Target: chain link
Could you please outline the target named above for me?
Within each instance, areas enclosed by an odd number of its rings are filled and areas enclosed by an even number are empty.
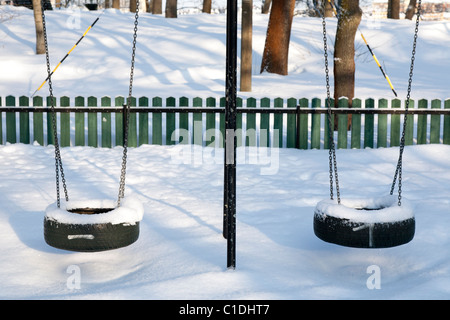
[[[334,129],[332,125],[331,99],[330,90],[329,68],[328,61],[327,33],[326,32],[326,23],[324,14],[322,14],[323,37],[324,49],[325,70],[326,78],[327,102],[328,115],[327,120],[328,118],[329,144],[329,167],[330,189],[330,199],[334,200],[333,175],[334,170],[334,176],[336,187],[336,191],[337,201],[340,205],[340,192],[338,175],[337,166],[336,154],[334,138]],[[325,6],[325,1],[323,1],[323,2]],[[325,10],[325,8],[322,9]]]
[[[61,157],[59,143],[57,132],[57,118],[55,110],[55,104],[52,85],[51,74],[47,34],[46,28],[45,9],[45,0],[41,0],[41,9],[43,24],[43,28],[44,42],[46,54],[46,61],[48,77],[48,82],[50,98],[51,109],[52,117],[52,127],[54,139],[55,157],[56,184],[57,202],[58,209],[60,206],[60,175],[65,196],[65,200],[68,201],[69,200],[65,177]]]
[[[415,28],[411,61],[406,100],[405,105],[405,111],[403,125],[402,133],[400,143],[400,147],[399,156],[394,177],[393,182],[391,186],[390,194],[393,195],[394,190],[397,179],[398,179],[398,206],[401,206],[402,192],[402,170],[403,154],[405,146],[405,136],[407,120],[409,106],[410,102],[410,98],[412,86],[412,82],[414,66],[419,26],[421,10],[421,0],[419,0],[417,8]]]
[[[136,7],[134,27],[132,50],[130,78],[129,91],[127,101],[124,107],[124,119],[125,123],[124,130],[123,153],[122,158],[121,174],[120,176],[119,191],[117,203],[117,206],[120,207],[121,199],[124,198],[125,186],[126,169],[127,161],[128,139],[129,116],[132,97],[132,92],[134,73],[135,56],[137,35],[138,26],[139,10],[139,0],[136,0]]]

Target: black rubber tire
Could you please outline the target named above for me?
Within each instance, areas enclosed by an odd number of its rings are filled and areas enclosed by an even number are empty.
[[[47,244],[53,247],[65,250],[83,252],[97,252],[120,248],[127,246],[135,242],[139,236],[139,221],[133,225],[127,224],[113,224],[109,223],[89,224],[71,224],[63,223],[47,218],[44,219],[44,238]]]
[[[338,218],[331,216],[326,216],[316,212],[314,215],[314,233],[320,239],[326,242],[349,247],[362,248],[386,248],[393,247],[405,244],[409,242],[413,239],[415,232],[415,218],[410,218],[405,220],[386,223],[375,223],[371,224],[351,222],[347,219]]]

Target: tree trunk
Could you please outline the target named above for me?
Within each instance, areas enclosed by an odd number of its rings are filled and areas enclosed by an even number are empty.
[[[35,23],[36,39],[36,54],[44,54],[45,52],[44,32],[43,28],[42,11],[41,4],[41,0],[32,0],[34,16]]]
[[[400,18],[399,13],[400,15],[400,0],[388,0],[388,8],[387,17],[391,19],[398,19]]]
[[[261,13],[264,14],[270,13],[269,12],[270,10],[271,0],[264,0],[261,10]]]
[[[113,8],[116,9],[120,9],[120,0],[112,0]]]
[[[412,19],[415,13],[416,5],[417,0],[410,0],[408,7],[405,14],[405,19],[413,20]]]
[[[130,0],[129,4],[129,8],[130,12],[134,13],[136,10],[137,1],[140,1],[138,0]]]
[[[211,10],[212,2],[211,0],[203,0],[203,5],[202,12],[205,13],[211,14]]]
[[[167,0],[166,2],[165,17],[168,18],[177,18],[177,0]]]
[[[150,0],[150,2],[148,12],[150,12],[153,14],[162,14],[162,0]]]
[[[313,0],[313,4],[316,9],[315,16],[317,16],[321,17],[321,16],[323,13],[323,7],[325,4],[325,17],[333,17],[333,11],[331,3],[327,0]],[[330,0],[332,1],[334,0]]]
[[[269,20],[261,66],[261,73],[265,71],[282,75],[288,75],[288,56],[291,28],[295,4],[295,0],[273,0]]]
[[[241,55],[240,78],[240,91],[251,91],[252,85],[252,14],[253,0],[242,0],[242,17],[241,40]]]
[[[359,6],[359,0],[341,0],[341,11],[339,17],[335,41],[334,62],[334,92],[335,106],[337,106],[339,98],[344,97],[348,98],[350,108],[352,105],[352,100],[354,96],[355,78],[355,47],[354,42],[356,33],[361,20],[362,12]],[[349,116],[349,127],[351,123],[351,116]],[[337,120],[334,125],[337,126]]]

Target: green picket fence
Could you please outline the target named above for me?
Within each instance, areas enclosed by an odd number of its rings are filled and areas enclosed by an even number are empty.
[[[224,98],[181,98],[141,97],[132,99],[129,125],[128,146],[134,147],[144,144],[166,145],[183,144],[195,144],[214,147],[224,147]],[[253,98],[244,99],[238,98],[237,129],[236,133],[238,146],[282,147],[290,148],[311,149],[328,148],[328,128],[326,114],[325,101],[317,98],[312,99],[278,98],[272,100],[268,98],[257,99]],[[59,142],[62,147],[73,146],[111,147],[123,145],[124,115],[122,107],[125,101],[124,97],[79,97],[72,98],[66,97],[55,98]],[[353,99],[353,109],[347,109],[348,103],[346,99],[341,99],[338,104],[339,108],[333,110],[332,121],[338,120],[338,127],[335,134],[337,148],[371,148],[397,146],[400,144],[404,111],[401,100],[373,99]],[[41,145],[53,144],[52,114],[49,110],[50,99],[37,96],[32,98],[8,96],[0,100],[0,143],[37,143]],[[437,99],[430,101],[423,99],[416,101],[410,100],[408,119],[405,134],[405,145],[433,143],[450,144],[450,100],[442,101]],[[351,116],[351,126],[348,130],[349,113]]]

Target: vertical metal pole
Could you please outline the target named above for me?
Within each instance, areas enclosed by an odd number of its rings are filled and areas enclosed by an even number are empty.
[[[225,120],[224,181],[224,237],[226,234],[227,244],[227,268],[235,269],[236,263],[236,138],[235,134],[236,128],[236,89],[237,67],[237,0],[227,0],[227,20],[226,53],[226,93]]]

